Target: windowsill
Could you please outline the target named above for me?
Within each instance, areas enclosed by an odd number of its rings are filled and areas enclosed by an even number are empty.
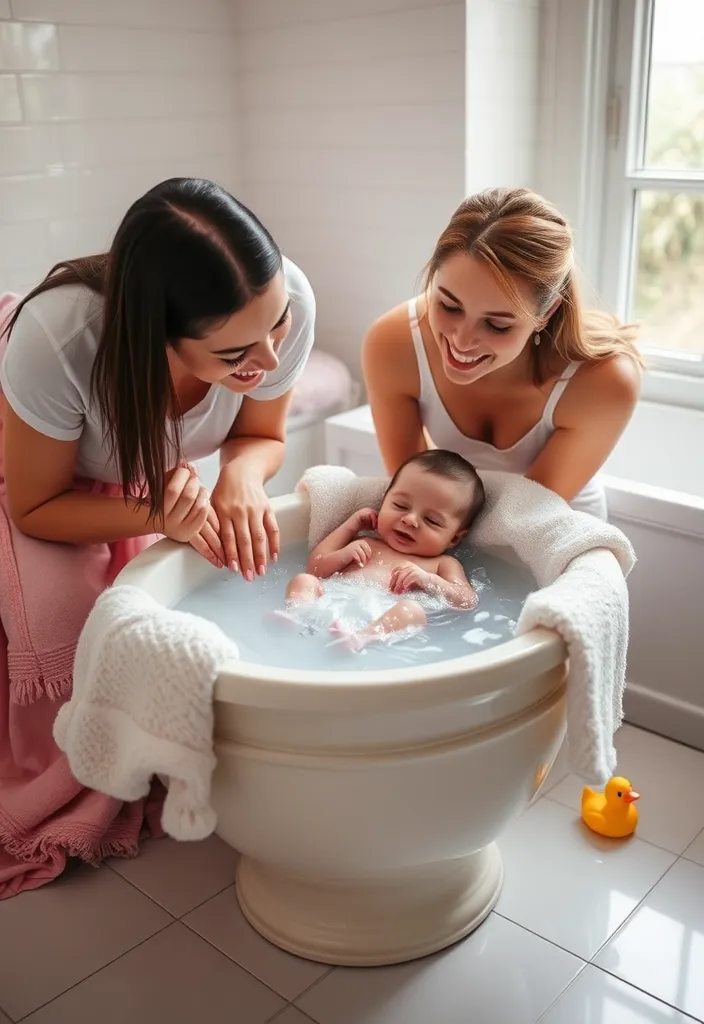
[[[653,369],[644,374],[641,398],[654,403],[704,410],[704,376],[669,372]]]

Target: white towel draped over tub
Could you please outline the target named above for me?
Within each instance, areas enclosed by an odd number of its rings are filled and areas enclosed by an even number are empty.
[[[170,782],[161,819],[165,832],[180,840],[199,840],[211,834],[217,822],[210,800],[211,781],[215,760],[213,749],[213,687],[220,670],[239,655],[237,648],[216,625],[194,615],[167,609],[136,586],[118,585],[103,591],[89,615],[79,640],[75,662],[72,699],[59,710],[54,726],[54,739],[67,756],[73,775],[84,785],[124,801],[132,801],[147,795],[153,775],[168,776]]]
[[[237,648],[217,626],[196,616],[165,608],[139,588],[119,584],[100,595],[81,633],[76,657],[72,698],[58,713],[53,732],[78,782],[127,802],[147,795],[153,775],[168,776],[170,785],[161,822],[166,832],[178,839],[201,839],[212,832],[216,823],[210,800],[211,777],[215,761],[213,750],[213,687],[220,670],[239,656]],[[487,506],[470,533],[470,542],[481,548],[512,551],[534,575],[540,588],[527,598],[517,625],[518,635],[540,626],[558,631],[566,643],[570,657],[567,693],[567,724],[571,769],[592,784],[603,784],[614,771],[616,759],[612,738],[621,721],[628,631],[628,597],[625,579],[635,561],[631,545],[619,530],[593,517],[573,511],[563,500],[541,486],[516,475],[483,472]],[[313,546],[361,506],[379,507],[388,481],[356,477],[349,469],[323,466],[308,470],[298,487],[309,494],[311,503],[309,543]],[[604,550],[612,554],[608,558],[594,556]]]
[[[469,542],[476,547],[497,551],[512,551],[533,574],[540,588],[528,596],[517,624],[517,636],[540,626],[559,632],[569,651],[569,672],[567,688],[567,734],[571,770],[593,785],[603,785],[614,772],[617,760],[612,738],[621,723],[628,640],[628,593],[625,579],[636,561],[630,542],[618,529],[588,514],[577,512],[553,492],[516,474],[481,472],[487,499],[485,509],[470,532]],[[360,507],[378,508],[389,481],[377,478],[361,478],[345,467],[317,466],[307,471],[297,488],[310,495],[311,509],[309,543],[312,548]],[[596,551],[609,551],[614,558],[595,557]]]

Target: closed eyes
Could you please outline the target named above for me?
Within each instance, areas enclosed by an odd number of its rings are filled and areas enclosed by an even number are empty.
[[[505,334],[511,330],[511,325],[505,326],[496,324],[490,320],[486,318],[485,323],[487,327],[492,333],[499,334]],[[459,307],[449,305],[441,300],[440,304],[443,310],[449,314],[456,315],[462,314],[463,310]]]
[[[222,360],[230,369],[234,369],[242,364],[245,360],[248,354],[249,348],[236,355],[228,358],[222,358]],[[279,330],[287,324],[291,316],[291,306],[289,304],[282,317],[272,329],[272,332]]]

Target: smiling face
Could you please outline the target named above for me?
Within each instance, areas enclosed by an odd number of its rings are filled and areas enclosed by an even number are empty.
[[[207,383],[218,383],[238,393],[248,393],[262,383],[266,373],[276,370],[279,364],[278,352],[289,332],[291,324],[290,300],[286,291],[283,272],[279,272],[261,294],[254,296],[245,307],[211,329],[201,339],[183,338],[174,347],[174,351],[185,372]]]
[[[402,469],[384,499],[379,512],[377,530],[379,537],[394,550],[411,556],[426,557],[439,556],[459,542],[467,532],[464,524],[471,501],[467,483],[444,477],[410,463]]]
[[[470,383],[513,362],[521,355],[541,324],[538,320],[535,299],[524,282],[514,278],[513,283],[524,308],[520,308],[497,282],[486,264],[476,257],[456,252],[440,266],[431,283],[428,299],[428,319],[431,330],[442,355],[444,371],[449,380],[461,385]],[[543,320],[543,324],[548,318],[552,309]]]

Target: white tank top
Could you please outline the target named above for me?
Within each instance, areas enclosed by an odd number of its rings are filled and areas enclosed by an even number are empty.
[[[457,427],[448,413],[436,388],[426,353],[418,318],[416,299],[410,299],[408,306],[410,327],[418,365],[420,384],[419,404],[423,424],[433,444],[439,448],[457,452],[480,470],[495,470],[525,475],[554,432],[553,413],[568,383],[580,365],[579,361],[570,363],[552,389],[539,421],[510,448],[500,449],[487,442],[466,436]],[[570,503],[573,508],[606,519],[607,513],[604,488],[596,476],[585,487]]]

